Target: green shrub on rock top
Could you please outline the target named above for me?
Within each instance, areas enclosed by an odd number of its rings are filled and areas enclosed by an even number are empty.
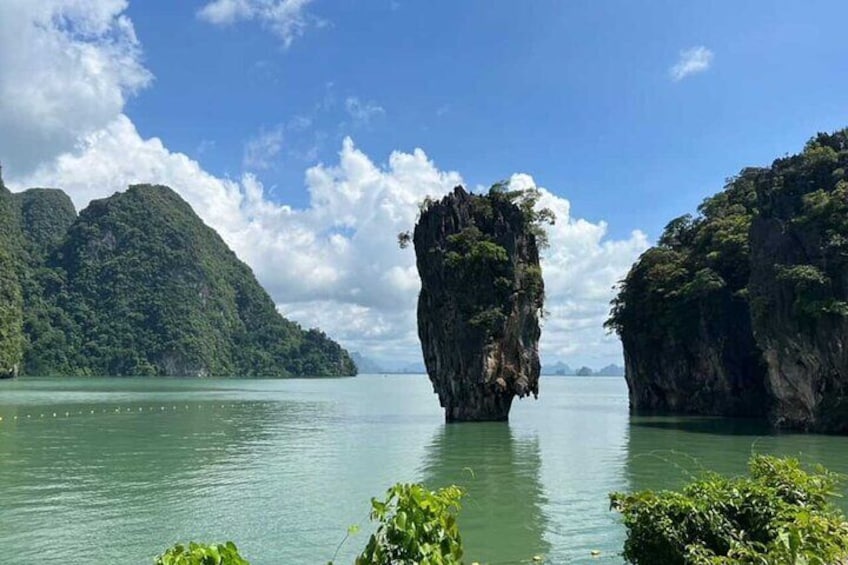
[[[823,565],[848,563],[848,520],[828,503],[837,484],[837,476],[820,468],[812,473],[805,471],[797,460],[755,455],[749,462],[749,477],[731,478],[710,474],[686,486],[680,491],[611,493],[611,508],[622,513],[627,533],[623,555],[628,562],[638,565],[716,565],[761,564]]]

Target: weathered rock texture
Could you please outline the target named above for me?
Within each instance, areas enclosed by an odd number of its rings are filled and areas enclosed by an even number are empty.
[[[747,303],[724,290],[683,307],[690,308],[681,317],[684,327],[645,327],[642,331],[626,332],[623,336],[625,359],[625,372],[632,410],[643,413],[664,412],[726,416],[765,416],[767,408],[764,379],[765,367],[753,338]]]
[[[503,194],[473,195],[457,186],[453,192],[439,201],[426,206],[414,230],[414,244],[422,286],[418,303],[418,329],[428,374],[449,422],[506,420],[514,397],[537,396],[540,367],[538,348],[540,330],[538,317],[544,294],[536,240],[521,209]]]
[[[681,413],[767,417],[775,427],[848,434],[848,174],[848,129],[832,134],[818,134],[799,155],[776,160],[770,168],[744,169],[722,192],[702,203],[699,218],[683,217],[669,223],[656,248],[649,249],[631,269],[615,302],[609,324],[623,339],[631,407],[635,412],[658,411]]]
[[[764,172],[758,185],[758,211],[750,232],[752,273],[749,285],[755,336],[768,364],[767,385],[773,405],[772,416],[776,425],[789,428],[840,433],[848,433],[848,175],[848,129],[833,135],[820,134],[807,147],[803,154],[777,161],[772,169]]]

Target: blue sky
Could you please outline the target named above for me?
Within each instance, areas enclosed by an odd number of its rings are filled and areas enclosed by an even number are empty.
[[[438,196],[460,181],[474,187],[505,179],[546,188],[546,201],[560,216],[543,262],[549,302],[542,343],[543,360],[598,366],[621,361],[620,343],[601,329],[614,284],[669,220],[690,211],[744,166],[769,164],[773,158],[798,150],[813,133],[848,126],[848,44],[843,40],[848,4],[836,1],[648,2],[321,0],[8,0],[0,5],[0,132],[0,153],[7,182],[15,189],[44,184],[65,188],[80,208],[133,182],[160,182],[173,186],[252,268],[284,314],[308,326],[318,326],[350,348],[379,359],[413,361],[420,357],[415,329],[416,276],[413,257],[393,247],[393,234],[414,224],[416,204],[424,195]]]
[[[342,135],[351,135],[368,155],[386,155],[394,149],[424,148],[441,168],[459,170],[470,184],[489,184],[516,171],[529,171],[539,183],[566,197],[588,220],[606,219],[614,236],[641,227],[653,238],[670,218],[690,210],[743,166],[768,163],[776,156],[798,149],[812,133],[848,125],[848,69],[843,26],[848,9],[845,2],[684,2],[440,1],[314,1],[304,10],[324,26],[312,25],[286,49],[278,37],[254,21],[214,27],[196,17],[201,3],[148,1],[131,4],[129,11],[145,53],[145,63],[156,74],[156,86],[133,100],[127,110],[143,134],[161,136],[169,147],[197,156],[213,173],[236,175],[241,172],[244,142],[301,116],[314,122],[305,130],[285,133],[280,156],[260,177],[294,202],[304,202],[303,170],[310,160],[289,155],[296,152],[326,162],[334,159]],[[668,75],[681,50],[701,45],[715,53],[710,69],[675,82]],[[345,113],[344,102],[350,96],[383,109],[365,124],[356,123]]]

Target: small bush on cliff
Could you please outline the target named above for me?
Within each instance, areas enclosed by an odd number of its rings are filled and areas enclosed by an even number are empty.
[[[537,187],[515,190],[509,190],[510,183],[506,181],[500,181],[490,187],[488,198],[494,200],[500,199],[509,201],[517,205],[523,214],[527,230],[535,237],[538,249],[546,249],[549,245],[548,234],[545,225],[554,225],[556,217],[551,209],[538,207],[538,203],[541,198],[541,192]]]
[[[154,565],[249,565],[248,561],[241,557],[235,545],[231,542],[220,544],[199,544],[191,541],[188,546],[177,544],[170,548],[154,560]]]
[[[848,520],[827,503],[837,483],[837,476],[820,468],[813,473],[806,472],[797,460],[755,455],[749,462],[750,477],[730,478],[711,474],[684,487],[681,492],[666,491],[658,492],[647,491],[630,494],[611,493],[611,508],[622,513],[627,533],[623,555],[627,561],[638,565],[663,563],[668,565],[795,564],[832,564],[848,558]]]

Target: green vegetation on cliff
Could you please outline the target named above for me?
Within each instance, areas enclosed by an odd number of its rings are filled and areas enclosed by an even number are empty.
[[[21,286],[16,267],[20,235],[16,229],[16,217],[11,193],[7,190],[0,179],[0,377],[15,375],[23,359],[24,344],[23,327],[23,306]]]
[[[539,259],[539,238],[544,239],[544,224],[554,222],[550,210],[535,210],[540,193],[537,189],[508,191],[504,183],[498,183],[485,195],[469,193],[460,185],[439,201],[424,201],[413,235],[399,234],[401,248],[413,241],[418,272],[422,282],[418,303],[418,329],[425,365],[449,421],[506,420],[514,397],[537,395],[540,366],[537,346],[540,334],[539,317],[544,301],[544,285]]]
[[[656,246],[643,253],[620,286],[607,326],[622,336],[633,408],[758,416],[769,410],[775,424],[811,429],[848,430],[848,355],[840,345],[848,330],[848,129],[831,134],[817,134],[800,154],[776,160],[769,168],[744,168],[720,193],[703,201],[697,217],[686,215],[669,222]],[[842,414],[834,420],[820,410],[824,400],[836,400]]]
[[[351,375],[357,371],[347,352],[317,329],[307,331],[281,316],[250,270],[175,192],[166,187],[139,185],[105,199],[94,201],[77,218],[69,199],[61,191],[36,189],[13,195],[0,186],[0,214],[4,214],[0,260],[0,293],[5,297],[0,308],[0,370],[9,370],[17,362],[25,374],[235,376]]]
[[[42,262],[77,216],[69,199],[62,191],[36,189],[14,194],[8,191],[0,178],[0,375],[14,374],[22,368],[27,347],[26,330],[43,311],[40,300],[41,292],[39,277],[44,276]]]

